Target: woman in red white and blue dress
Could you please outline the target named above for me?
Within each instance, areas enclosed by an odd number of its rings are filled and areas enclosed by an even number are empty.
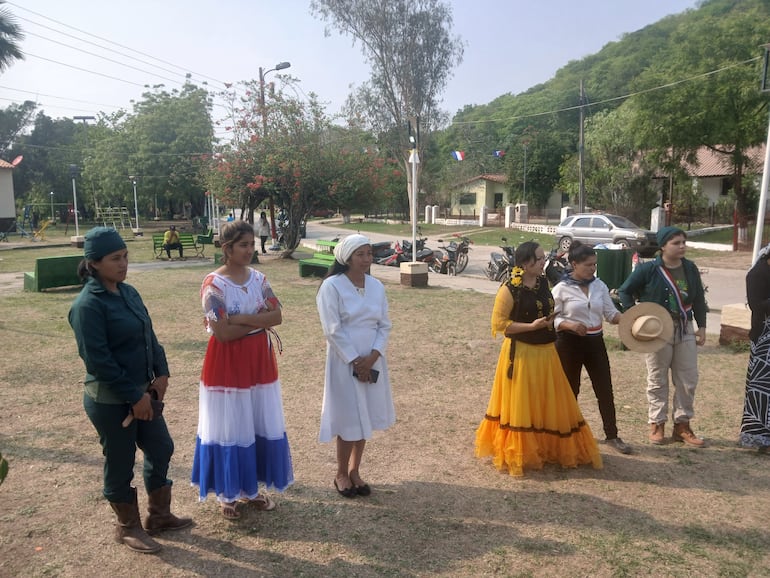
[[[205,278],[200,291],[207,330],[211,334],[201,373],[198,428],[191,483],[198,486],[201,502],[211,493],[215,494],[225,519],[240,518],[238,503],[249,503],[261,510],[272,510],[276,504],[265,494],[259,492],[259,484],[281,492],[293,483],[293,470],[284,420],[281,390],[273,341],[273,327],[282,323],[280,304],[264,274],[250,267],[255,246],[254,233],[250,224],[244,221],[236,221],[223,225],[220,235],[224,264]]]

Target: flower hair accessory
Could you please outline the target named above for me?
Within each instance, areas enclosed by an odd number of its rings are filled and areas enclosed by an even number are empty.
[[[524,271],[521,267],[513,267],[511,271],[511,278],[510,282],[512,286],[517,287],[522,284]]]

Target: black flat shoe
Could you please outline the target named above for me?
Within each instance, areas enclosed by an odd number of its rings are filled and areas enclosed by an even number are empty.
[[[360,486],[354,486],[357,495],[362,496],[369,496],[371,493],[371,489],[369,485],[368,484],[364,484]]]
[[[340,489],[335,479],[333,483],[335,488],[339,494],[346,498],[354,498],[358,493],[355,487],[351,486],[350,488]]]

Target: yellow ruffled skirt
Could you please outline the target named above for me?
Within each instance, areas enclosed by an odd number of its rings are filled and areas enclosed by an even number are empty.
[[[595,439],[579,408],[563,370],[554,344],[532,345],[517,341],[512,379],[508,377],[510,339],[506,339],[501,349],[492,390],[485,417],[476,431],[475,452],[477,457],[492,456],[494,465],[499,469],[507,468],[512,476],[522,476],[525,469],[541,469],[545,463],[552,463],[571,468],[590,463],[596,469],[602,468],[602,459]]]

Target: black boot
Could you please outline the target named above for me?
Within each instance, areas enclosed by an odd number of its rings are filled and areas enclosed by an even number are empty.
[[[149,514],[145,520],[145,529],[150,534],[155,534],[161,531],[168,530],[176,530],[188,527],[192,524],[192,518],[179,518],[172,514],[170,510],[171,496],[171,485],[166,485],[153,491],[148,494],[148,510]]]
[[[115,538],[117,542],[123,543],[132,550],[142,553],[157,553],[162,547],[146,533],[141,524],[137,500],[136,489],[132,488],[133,497],[132,502],[124,503],[109,502],[117,516],[118,522],[116,526]]]

